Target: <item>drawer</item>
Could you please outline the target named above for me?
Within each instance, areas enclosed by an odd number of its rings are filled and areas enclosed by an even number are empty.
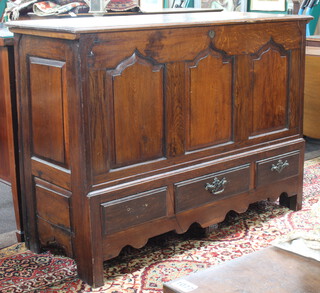
[[[175,184],[175,209],[177,213],[215,201],[219,200],[225,197],[248,191],[250,184],[250,172],[249,163],[238,167],[206,175],[181,182]]]
[[[105,235],[121,231],[140,224],[160,218],[166,217],[167,213],[166,202],[167,187],[161,188],[144,192],[133,195],[120,199],[101,204],[102,208],[102,218],[103,232]]]
[[[264,185],[297,175],[299,174],[300,151],[296,151],[290,153],[284,154],[259,161],[257,161],[256,187]]]

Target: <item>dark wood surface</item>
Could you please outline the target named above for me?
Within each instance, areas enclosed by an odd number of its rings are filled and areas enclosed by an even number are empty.
[[[4,38],[0,37],[0,87],[1,91],[0,96],[0,179],[11,186],[16,223],[17,231],[16,233],[18,241],[22,241],[22,226],[19,189],[18,173],[19,171],[18,167],[17,140],[17,117],[15,83],[14,67],[13,38]]]
[[[313,259],[309,258],[274,247],[270,247],[226,262],[208,269],[191,274],[164,284],[163,289],[163,293],[181,293],[185,292],[196,293],[200,292],[203,293],[235,293],[239,292],[254,293],[271,293],[275,292],[280,293],[318,293],[320,286],[320,262]]]
[[[231,209],[243,213],[251,203],[264,199],[275,200],[280,197],[280,202],[294,209],[301,209],[304,153],[304,141],[302,137],[302,116],[304,65],[305,25],[309,18],[304,16],[268,16],[257,14],[184,13],[173,15],[136,16],[127,18],[115,16],[108,20],[103,18],[66,20],[18,22],[10,22],[11,30],[15,32],[17,79],[18,83],[21,180],[28,248],[39,252],[43,246],[58,245],[76,259],[79,276],[93,286],[103,285],[103,261],[116,257],[124,246],[142,247],[149,238],[173,230],[183,234],[195,221],[204,227],[220,222]]]

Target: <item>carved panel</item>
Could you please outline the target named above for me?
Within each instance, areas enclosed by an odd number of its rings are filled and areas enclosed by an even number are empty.
[[[134,53],[131,57],[119,64],[116,69],[107,71],[107,92],[113,96],[108,96],[112,101],[112,106],[113,111],[111,120],[114,141],[112,143],[112,167],[119,167],[154,159],[159,158],[163,156],[164,119],[163,98],[163,69],[161,65],[154,65],[152,61],[141,57],[138,53]]]
[[[66,69],[65,62],[34,57],[30,57],[30,69],[31,112],[32,120],[32,140],[33,154],[44,159],[64,166],[68,166],[68,150],[69,146],[68,135],[67,110],[66,77]]]
[[[260,50],[252,59],[252,86],[253,90],[252,103],[252,111],[251,136],[258,135],[286,128],[288,127],[288,61],[289,57],[283,49],[272,41]]]
[[[207,50],[200,54],[193,63],[188,66],[188,76],[186,84],[188,101],[187,104],[187,149],[190,150],[217,145],[232,140],[232,118],[233,96],[232,92],[233,74],[233,62],[229,59],[223,58],[223,55],[212,50]]]

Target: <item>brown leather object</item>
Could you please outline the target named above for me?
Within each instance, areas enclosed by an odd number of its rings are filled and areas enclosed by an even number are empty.
[[[136,1],[132,0],[112,0],[107,3],[106,10],[113,11],[126,11],[134,9],[139,7],[138,3]]]

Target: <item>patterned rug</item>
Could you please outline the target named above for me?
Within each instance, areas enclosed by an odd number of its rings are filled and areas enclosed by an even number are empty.
[[[143,249],[124,249],[119,257],[105,263],[105,285],[94,290],[77,278],[76,266],[73,260],[62,256],[55,256],[51,253],[35,254],[27,250],[23,244],[19,244],[0,250],[0,292],[98,292],[121,293],[151,293],[162,292],[162,283],[190,273],[204,269],[241,256],[269,246],[274,240],[284,236],[293,230],[309,231],[313,226],[309,217],[311,206],[320,201],[320,158],[305,162],[304,190],[303,209],[297,212],[293,212],[274,203],[264,201],[251,205],[246,213],[238,214],[231,212],[227,215],[225,221],[219,224],[218,228],[206,237],[202,237],[193,229],[182,235],[170,233],[151,239]]]

